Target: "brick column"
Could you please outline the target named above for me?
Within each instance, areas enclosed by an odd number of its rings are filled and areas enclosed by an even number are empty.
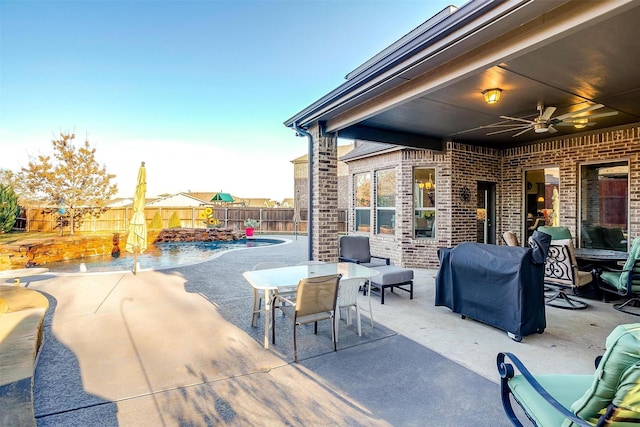
[[[320,126],[315,126],[309,129],[313,140],[313,163],[312,167],[313,173],[313,222],[312,243],[313,259],[328,262],[336,262],[338,254],[337,242],[338,226],[338,189],[337,166],[337,137],[333,135],[321,135]]]

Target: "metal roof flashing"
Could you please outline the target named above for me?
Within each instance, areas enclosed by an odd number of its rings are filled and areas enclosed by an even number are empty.
[[[284,126],[291,127],[296,123],[303,127],[315,121],[319,117],[333,109],[332,105],[341,103],[340,98],[344,99],[353,97],[360,88],[366,88],[368,84],[378,76],[395,65],[415,56],[417,52],[421,52],[420,56],[429,56],[430,50],[429,46],[436,44],[451,36],[458,31],[473,31],[472,28],[464,29],[474,21],[473,28],[489,26],[496,17],[485,14],[495,8],[500,9],[502,1],[492,0],[470,0],[459,8],[452,6],[447,7],[432,17],[347,75],[347,79],[344,83],[284,122]],[[455,39],[449,43],[455,43]],[[498,14],[502,13],[499,9]]]
[[[393,53],[397,51],[401,47],[416,39],[426,32],[434,27],[440,22],[458,10],[457,6],[449,5],[420,25],[359,66],[344,77],[347,81],[363,73],[377,63],[381,62],[383,58],[389,57]]]

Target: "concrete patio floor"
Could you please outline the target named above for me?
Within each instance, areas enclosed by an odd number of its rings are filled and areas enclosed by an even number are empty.
[[[290,328],[279,318],[277,345],[262,349],[263,318],[257,327],[250,327],[251,288],[240,275],[259,261],[281,261],[293,265],[306,259],[307,239],[288,237],[289,244],[229,252],[204,263],[169,270],[111,274],[45,275],[24,282],[31,288],[43,292],[51,302],[45,322],[45,342],[36,372],[34,389],[37,425],[375,425],[492,426],[509,425],[501,409],[495,357],[499,351],[513,352],[535,373],[593,373],[593,359],[604,351],[605,338],[617,324],[636,322],[635,317],[614,311],[609,304],[589,300],[589,309],[576,311],[547,308],[547,328],[544,333],[526,336],[520,344],[511,340],[505,332],[434,306],[434,270],[415,269],[414,300],[405,293],[386,294],[384,306],[372,295],[374,328],[363,318],[363,337],[358,337],[353,326],[340,325],[339,352],[332,352],[329,328],[321,326],[317,336],[308,330],[299,334],[300,364],[293,363]]]

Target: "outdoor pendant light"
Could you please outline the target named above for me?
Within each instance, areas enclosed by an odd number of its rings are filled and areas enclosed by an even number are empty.
[[[482,92],[484,99],[487,104],[494,104],[498,102],[501,96],[501,94],[502,90],[498,88],[493,88],[491,89],[487,89]]]

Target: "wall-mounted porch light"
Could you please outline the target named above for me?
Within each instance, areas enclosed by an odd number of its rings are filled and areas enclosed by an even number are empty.
[[[500,99],[502,90],[498,88],[493,88],[491,89],[487,89],[482,92],[483,97],[486,103],[490,104],[494,104],[498,102]]]

